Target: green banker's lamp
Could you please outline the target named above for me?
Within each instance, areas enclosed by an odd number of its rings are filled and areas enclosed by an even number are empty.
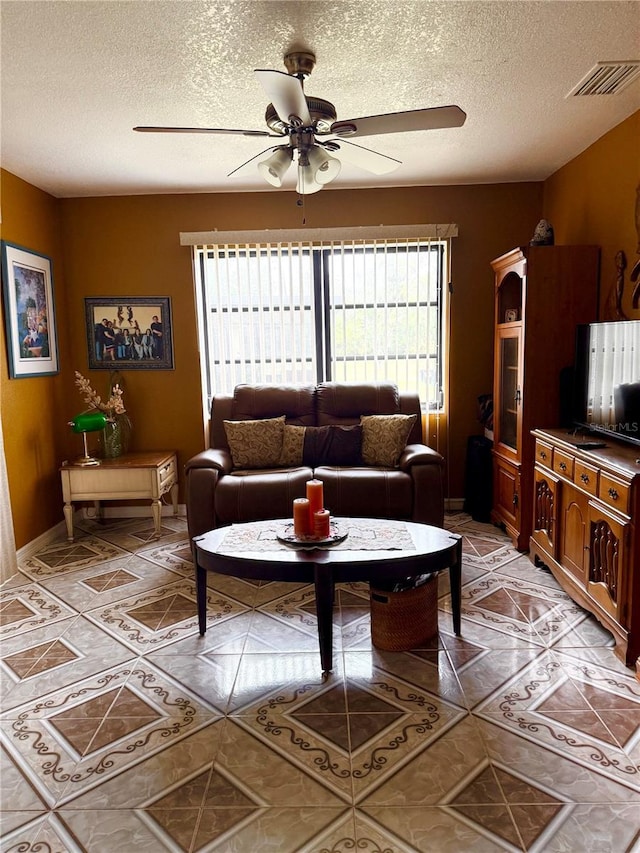
[[[73,461],[72,465],[83,466],[89,466],[100,465],[100,460],[89,455],[88,451],[86,433],[103,430],[105,428],[107,421],[106,415],[98,411],[90,411],[79,414],[72,420],[68,422],[71,427],[73,432],[82,434],[83,442],[84,455]]]

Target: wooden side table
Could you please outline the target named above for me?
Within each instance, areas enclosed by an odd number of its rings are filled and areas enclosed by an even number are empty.
[[[94,501],[97,513],[101,512],[100,502],[105,500],[150,499],[156,536],[160,536],[161,514],[161,496],[170,491],[175,516],[178,511],[177,501],[178,493],[177,458],[175,451],[157,451],[126,454],[116,458],[101,460],[101,465],[84,467],[65,462],[60,468],[64,505],[64,513],[69,541],[73,542],[73,501]]]

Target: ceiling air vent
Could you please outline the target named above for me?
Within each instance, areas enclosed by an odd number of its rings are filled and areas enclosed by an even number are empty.
[[[640,60],[632,60],[628,61],[598,62],[578,84],[568,93],[567,97],[576,96],[605,95],[616,94],[640,75]]]

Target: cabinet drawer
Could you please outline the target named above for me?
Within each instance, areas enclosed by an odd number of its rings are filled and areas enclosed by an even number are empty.
[[[597,495],[599,470],[579,460],[575,460],[574,471],[574,480],[575,484],[588,493],[595,496]]]
[[[160,468],[159,473],[159,482],[161,489],[167,488],[175,482],[176,478],[176,460],[173,456],[167,463]]]
[[[620,481],[601,471],[598,492],[598,496],[603,502],[625,514],[628,514],[629,500],[629,494],[630,490],[628,484]]]
[[[550,445],[546,444],[542,441],[536,440],[535,445],[535,461],[551,469],[552,465],[553,449]]]
[[[575,458],[556,448],[553,455],[553,470],[560,475],[573,480],[574,470],[574,466]]]

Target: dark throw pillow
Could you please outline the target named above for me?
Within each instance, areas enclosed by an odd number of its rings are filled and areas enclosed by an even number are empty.
[[[328,425],[319,427],[306,427],[303,450],[303,464],[314,468],[321,465],[338,466],[359,466],[363,465],[362,456],[362,427],[358,425],[343,426],[339,425]]]

